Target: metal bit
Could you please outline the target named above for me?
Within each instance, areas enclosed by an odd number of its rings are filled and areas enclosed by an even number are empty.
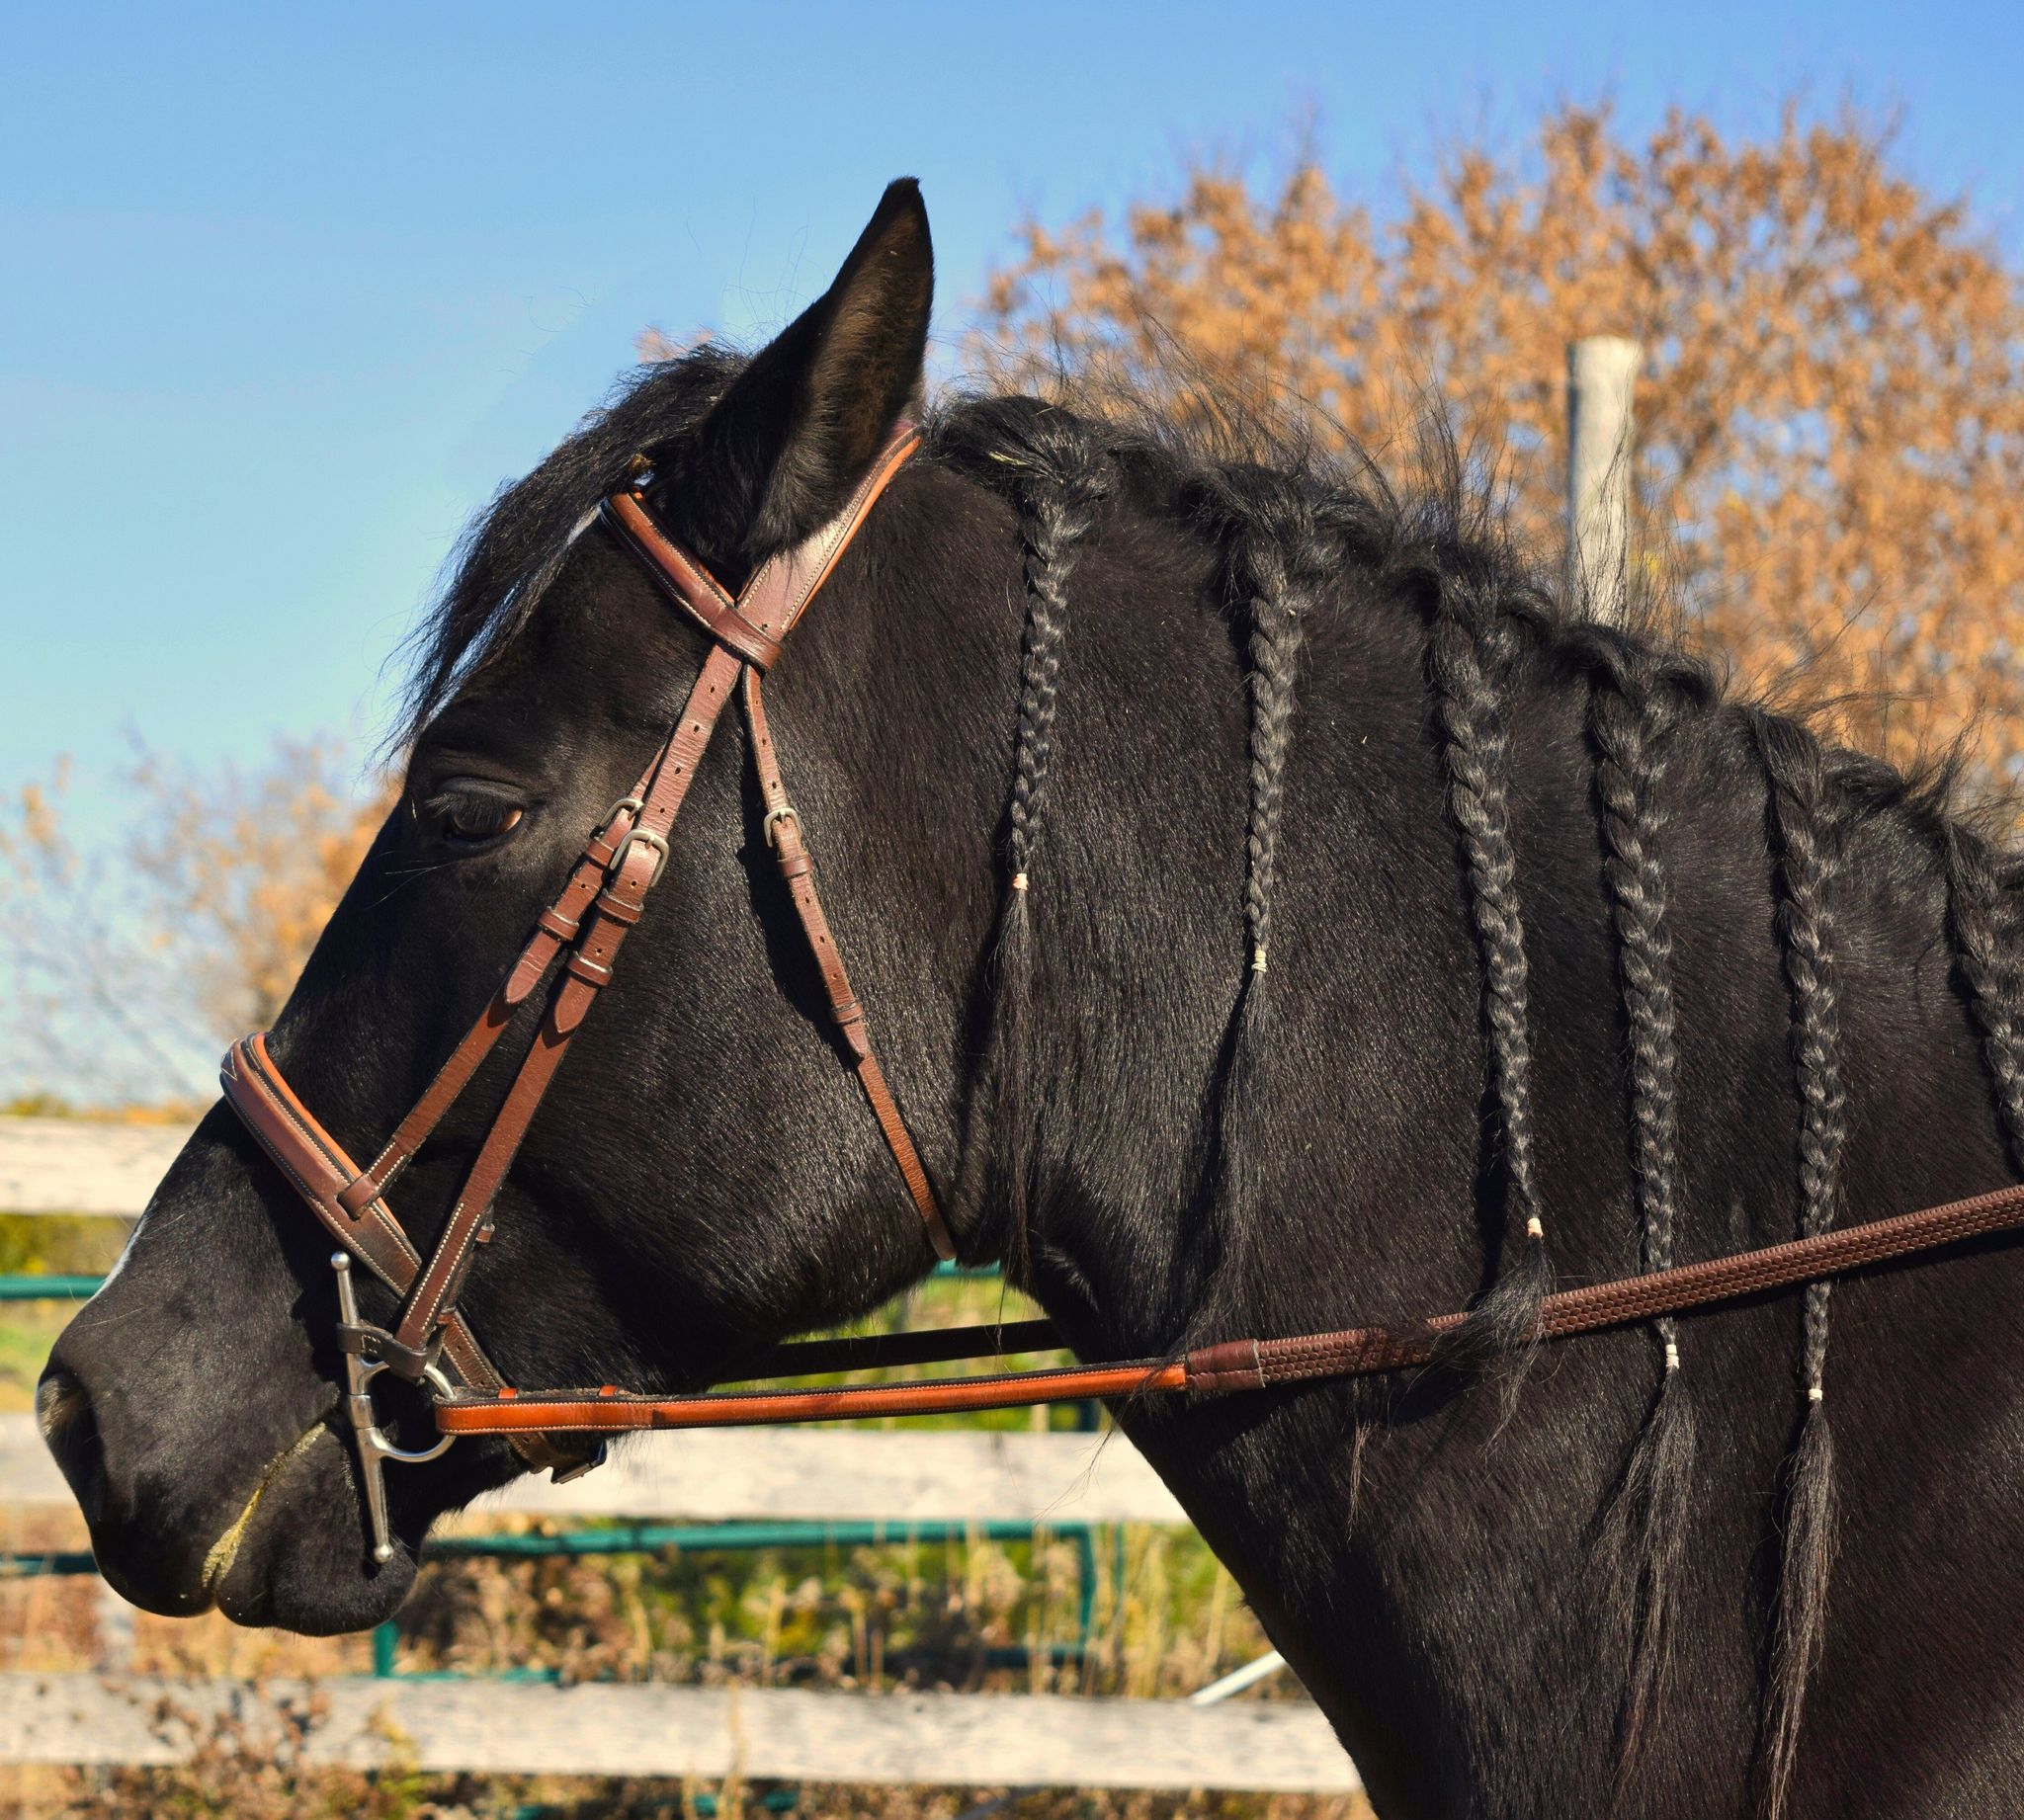
[[[345,1407],[356,1445],[361,1488],[371,1534],[373,1560],[383,1565],[396,1553],[388,1520],[383,1472],[384,1463],[422,1463],[441,1456],[458,1437],[446,1435],[427,1450],[403,1450],[392,1444],[378,1424],[371,1396],[371,1381],[389,1366],[384,1360],[369,1360],[357,1352],[347,1351],[344,1356],[346,1378]],[[340,1322],[354,1330],[361,1326],[349,1253],[337,1252],[330,1259],[336,1279]],[[430,1366],[426,1381],[439,1397],[451,1394],[452,1386],[438,1367]]]

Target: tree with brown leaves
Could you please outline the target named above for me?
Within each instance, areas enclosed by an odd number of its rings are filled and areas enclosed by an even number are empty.
[[[177,766],[143,747],[123,781],[130,795],[132,826],[116,855],[94,850],[73,832],[71,768],[60,760],[47,783],[31,783],[0,810],[0,962],[12,972],[8,1036],[17,1073],[31,1047],[40,1064],[39,1091],[61,1090],[99,1104],[184,1098],[205,1085],[211,1059],[235,1035],[272,1023],[387,810],[390,792],[383,788],[359,801],[336,742],[283,738],[263,766],[205,772]]]
[[[1017,261],[992,278],[985,301],[984,359],[1000,368],[1110,367],[1184,415],[1215,391],[1307,400],[1322,436],[1358,442],[1391,466],[1431,408],[1498,450],[1516,512],[1537,526],[1558,518],[1564,460],[1562,389],[1566,343],[1587,334],[1624,334],[1644,344],[1634,473],[1640,503],[1634,566],[1679,574],[1692,637],[1730,656],[1752,679],[1823,704],[1840,735],[1899,759],[1959,743],[1985,785],[2008,786],[2024,759],[2024,661],[2012,643],[2024,605],[2024,288],[1958,200],[1933,199],[1896,165],[1891,132],[1851,117],[1808,126],[1789,106],[1775,133],[1732,143],[1705,120],[1675,113],[1642,144],[1628,142],[1608,110],[1564,106],[1547,116],[1527,156],[1503,159],[1478,145],[1457,148],[1386,217],[1342,200],[1310,157],[1268,194],[1214,166],[1192,170],[1177,200],[1085,216],[1060,231],[1028,222]]]

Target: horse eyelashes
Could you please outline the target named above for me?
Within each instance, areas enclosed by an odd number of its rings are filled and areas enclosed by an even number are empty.
[[[453,844],[479,845],[505,837],[523,822],[525,811],[523,805],[488,793],[451,791],[434,797],[422,806],[422,815],[442,837]]]

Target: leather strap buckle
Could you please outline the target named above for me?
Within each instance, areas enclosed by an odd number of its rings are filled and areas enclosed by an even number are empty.
[[[621,868],[632,844],[647,846],[654,855],[652,869],[646,881],[645,889],[651,889],[659,880],[668,862],[670,851],[667,839],[649,830],[635,827],[629,834],[619,850],[609,869],[615,875]]]
[[[769,848],[778,851],[779,838],[777,828],[779,824],[791,821],[796,825],[797,833],[801,833],[801,820],[797,810],[790,804],[783,804],[777,808],[769,810],[762,821],[762,833]]]
[[[607,1462],[609,1451],[608,1443],[601,1438],[590,1453],[565,1466],[558,1464],[550,1469],[551,1483],[558,1485],[569,1484]]]
[[[629,813],[636,817],[643,811],[643,800],[637,795],[626,795],[617,800],[606,813],[599,825],[599,834],[609,834],[621,813]]]

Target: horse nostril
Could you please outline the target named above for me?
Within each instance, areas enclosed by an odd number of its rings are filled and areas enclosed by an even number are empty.
[[[106,1485],[103,1448],[93,1403],[81,1379],[64,1367],[51,1364],[44,1371],[37,1389],[37,1415],[44,1440],[70,1486],[88,1524],[96,1525],[102,1520]]]

